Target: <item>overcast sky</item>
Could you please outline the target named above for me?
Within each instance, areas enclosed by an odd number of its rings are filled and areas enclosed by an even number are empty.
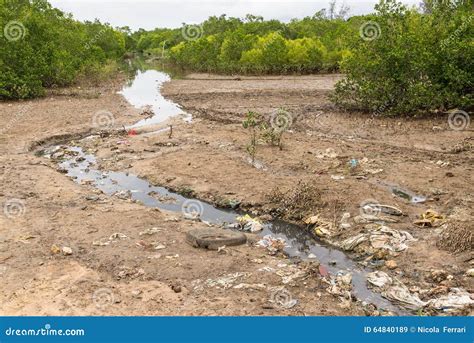
[[[129,26],[133,31],[142,28],[149,30],[158,27],[176,28],[181,26],[183,22],[190,24],[200,23],[212,15],[226,14],[229,16],[242,17],[249,13],[262,16],[266,19],[277,19],[285,22],[293,18],[300,18],[311,15],[327,6],[330,0],[255,0],[251,1],[247,0],[199,0],[114,0],[49,0],[54,6],[66,12],[72,13],[77,20],[93,20],[97,18],[114,26]],[[362,14],[372,12],[374,5],[379,1],[361,0],[344,0],[350,8],[350,15]],[[422,0],[402,0],[405,4],[416,5]]]

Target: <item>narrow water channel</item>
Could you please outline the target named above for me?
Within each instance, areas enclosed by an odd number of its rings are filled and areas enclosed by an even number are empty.
[[[195,206],[200,207],[201,219],[212,224],[223,225],[227,223],[236,223],[236,218],[242,214],[232,210],[217,208],[205,202],[194,199],[190,199],[161,187],[152,186],[148,181],[128,173],[98,170],[95,155],[85,154],[80,147],[70,145],[67,149],[75,154],[59,164],[60,168],[67,170],[67,175],[74,179],[77,183],[87,180],[92,181],[93,185],[104,193],[110,196],[117,193],[124,193],[134,200],[140,201],[143,205],[174,212],[182,212],[183,204],[191,200]],[[408,314],[405,310],[395,305],[367,287],[366,274],[372,270],[361,266],[342,251],[317,241],[303,227],[278,220],[265,223],[262,235],[270,234],[276,237],[283,238],[289,246],[285,249],[287,256],[308,259],[308,254],[314,254],[319,262],[333,275],[340,273],[352,272],[353,294],[359,300],[374,304],[379,308],[391,311],[397,314],[404,315]],[[131,104],[138,107],[151,106],[155,114],[152,118],[142,120],[131,127],[139,127],[161,123],[173,116],[181,115],[185,121],[191,117],[182,111],[180,106],[164,98],[160,91],[162,84],[170,79],[168,74],[155,70],[139,71],[133,81],[125,86],[121,93]],[[53,146],[44,151],[44,155],[52,155],[59,146]]]

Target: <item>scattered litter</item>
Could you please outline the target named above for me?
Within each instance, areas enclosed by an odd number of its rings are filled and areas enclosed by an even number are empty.
[[[166,246],[162,244],[159,244],[154,247],[155,250],[159,250],[166,249]]]
[[[451,292],[447,295],[428,301],[428,306],[437,310],[441,310],[445,312],[452,312],[470,306],[474,304],[474,300],[471,299],[471,295],[467,291],[457,288],[451,288]]]
[[[238,272],[231,274],[227,274],[218,278],[214,279],[207,279],[204,284],[208,287],[211,287],[227,289],[232,288],[235,282],[240,279],[246,277],[250,275],[250,273]]]
[[[335,150],[331,148],[327,148],[326,150],[316,152],[315,157],[319,159],[323,159],[328,158],[333,159],[338,157],[338,155],[335,151]]]
[[[316,259],[317,257],[315,254],[311,253],[309,254],[308,254],[307,258],[310,259]]]
[[[289,268],[291,269],[285,270],[280,270],[275,273],[282,278],[282,282],[283,284],[287,284],[291,283],[296,280],[299,279],[306,277],[307,275],[306,271],[297,269]]]
[[[347,273],[339,272],[336,276],[331,278],[328,282],[329,282],[329,286],[326,290],[331,294],[340,297],[340,299],[343,303],[343,307],[350,307],[350,303],[352,298],[351,294],[352,286],[352,273]]]
[[[23,235],[17,238],[17,241],[22,243],[26,244],[30,243],[28,241],[37,237],[30,234],[26,234],[28,235]]]
[[[277,287],[271,289],[272,292],[269,301],[279,306],[287,309],[291,309],[292,308],[298,304],[298,300],[293,298],[291,294],[288,290],[283,287]]]
[[[237,218],[239,227],[237,227],[241,230],[250,232],[255,233],[253,232],[258,232],[263,230],[263,227],[261,222],[255,218],[250,217],[248,214]]]
[[[146,258],[150,259],[158,259],[162,257],[162,255],[160,254],[154,254],[156,255],[151,255]]]
[[[73,254],[73,250],[69,247],[63,247],[62,250],[63,254],[67,256],[67,255],[71,255]]]
[[[385,266],[389,269],[396,269],[398,266],[397,262],[394,260],[387,260],[389,261],[385,261]]]
[[[351,215],[349,212],[345,212],[347,213],[343,213],[339,226],[340,229],[348,229],[352,226],[351,225],[349,222]]]
[[[260,272],[273,272],[271,273],[275,272],[275,269],[271,267],[267,266],[263,267],[257,270]]]
[[[165,256],[165,258],[170,259],[174,259],[179,258],[179,254],[174,254],[176,255],[171,255]]]
[[[343,180],[346,178],[342,175],[331,175],[331,179],[337,181]]]
[[[358,224],[364,224],[377,222],[398,223],[399,221],[398,219],[391,217],[379,215],[375,215],[363,214],[365,215],[361,215],[354,217],[354,222]]]
[[[139,233],[140,236],[145,235],[152,235],[162,231],[162,229],[156,228],[148,228],[150,229],[146,229],[146,230]]]
[[[392,282],[392,278],[386,273],[382,271],[374,271],[376,272],[368,273],[367,276],[367,281],[371,284],[377,287],[382,288],[386,285],[391,284]]]
[[[319,265],[318,269],[319,273],[322,277],[327,277],[329,276],[329,272],[328,272],[327,268],[322,265]]]
[[[380,271],[369,273],[367,275],[367,281],[374,286],[376,286],[381,291],[381,295],[389,300],[394,301],[400,303],[404,306],[410,308],[417,309],[425,306],[427,302],[423,302],[417,295],[412,294],[408,288],[402,283],[396,279],[392,279],[387,273]]]
[[[262,289],[266,289],[266,287],[265,285],[260,283],[261,284],[253,284],[241,283],[233,287],[235,289],[252,289],[257,290]]]
[[[470,277],[474,277],[474,268],[472,268],[466,271],[466,276]]]
[[[270,255],[274,255],[278,253],[279,252],[283,251],[286,246],[286,244],[285,240],[281,238],[277,238],[270,235],[265,235],[261,240],[257,242],[257,246],[260,246],[265,248],[269,251]]]
[[[93,241],[92,245],[97,246],[106,246],[113,242],[117,240],[123,240],[128,238],[125,234],[121,233],[113,233],[110,237],[106,238],[101,238],[101,239],[97,241]]]
[[[330,237],[334,235],[334,227],[333,223],[319,217],[319,215],[315,215],[310,217],[303,221],[308,225],[313,225],[313,229],[315,234],[320,237]]]
[[[443,224],[445,220],[445,216],[442,215],[435,211],[435,210],[430,209],[423,213],[420,217],[421,219],[415,221],[414,224],[418,226],[425,227],[437,227]]]
[[[126,190],[120,190],[122,191],[115,192],[112,196],[116,197],[122,200],[128,200],[132,198],[132,192],[130,190],[124,191]]]
[[[436,162],[436,166],[437,165],[443,168],[444,167],[446,167],[450,165],[450,162],[449,161],[445,161],[439,160]]]
[[[53,245],[50,250],[52,254],[57,254],[61,252],[61,247],[60,249],[57,245]]]
[[[369,247],[366,252],[371,253],[373,249],[386,249],[392,252],[400,252],[406,250],[408,247],[406,243],[416,241],[411,234],[405,231],[400,231],[392,229],[387,226],[381,226],[374,229],[369,229],[368,231],[349,238],[340,243],[340,247],[347,251],[351,251],[360,245],[365,242],[369,242]]]

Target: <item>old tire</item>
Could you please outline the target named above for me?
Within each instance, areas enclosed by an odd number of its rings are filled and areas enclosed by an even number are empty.
[[[247,239],[246,235],[242,233],[223,229],[217,229],[206,228],[202,229],[194,229],[186,233],[186,241],[193,246],[197,248],[202,248],[212,250],[218,250],[219,247],[226,246],[234,246],[244,244],[246,243]]]

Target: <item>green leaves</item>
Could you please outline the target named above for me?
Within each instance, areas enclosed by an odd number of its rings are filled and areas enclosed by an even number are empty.
[[[0,31],[9,33],[0,35],[0,83],[2,87],[0,93],[0,99],[18,99],[35,97],[43,95],[45,87],[70,85],[82,74],[90,72],[96,75],[109,59],[118,59],[125,53],[125,38],[123,33],[115,30],[110,26],[95,22],[79,23],[53,7],[45,0],[26,1],[0,1]]]

